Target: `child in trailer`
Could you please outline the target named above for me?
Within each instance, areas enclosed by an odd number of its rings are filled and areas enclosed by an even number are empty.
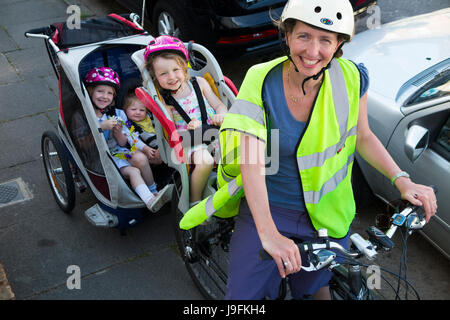
[[[160,36],[148,44],[144,53],[146,67],[153,79],[156,87],[162,95],[167,108],[172,117],[177,130],[181,133],[186,130],[194,130],[200,127],[205,128],[209,126],[220,126],[228,109],[214,93],[208,82],[203,77],[195,77],[191,79],[188,73],[188,52],[184,45],[179,39],[169,36]],[[214,164],[213,156],[209,152],[205,143],[184,149],[188,162],[195,165],[190,177],[190,207],[201,201],[203,191]]]
[[[133,92],[129,92],[125,97],[122,108],[125,112],[129,121],[131,122],[138,137],[146,145],[140,150],[145,154],[152,165],[158,165],[162,163],[161,157],[158,149],[156,137],[156,132],[145,106]]]
[[[143,148],[143,143],[137,140],[130,129],[131,126],[125,114],[122,110],[116,109],[113,105],[117,91],[120,87],[120,80],[117,73],[109,67],[98,67],[89,71],[85,78],[85,84],[89,93],[101,129],[102,129],[115,163],[124,177],[129,179],[132,187],[146,205],[149,210],[156,213],[167,201],[169,194],[163,189],[159,193],[146,155],[139,150]],[[127,148],[127,142],[131,147]]]

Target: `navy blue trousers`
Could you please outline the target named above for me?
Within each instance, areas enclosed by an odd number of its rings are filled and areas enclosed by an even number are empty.
[[[259,251],[262,247],[250,210],[244,198],[241,203],[240,210],[230,244],[230,263],[228,277],[226,299],[247,300],[257,300],[266,298],[273,299],[277,298],[280,283],[282,279],[275,262],[271,260],[262,261],[259,256]],[[307,213],[299,211],[275,207],[271,206],[272,217],[280,233],[289,238],[294,237],[304,241],[314,240],[317,236],[315,230]],[[288,281],[293,299],[300,299],[307,295],[312,295],[322,287],[327,287],[332,274],[327,268],[318,271],[308,272],[302,270],[297,273],[288,276]],[[329,239],[340,243],[345,249],[349,247],[349,232],[346,237],[339,239]],[[307,256],[302,254],[302,265],[309,266]]]

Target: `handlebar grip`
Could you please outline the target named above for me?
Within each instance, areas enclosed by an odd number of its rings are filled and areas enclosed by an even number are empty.
[[[414,211],[420,218],[425,217],[425,210],[423,206],[416,206],[415,208],[414,206]]]
[[[24,36],[28,38],[27,34],[43,34],[47,35],[48,31],[49,31],[49,27],[48,26],[44,27],[31,29],[29,30],[24,33]]]
[[[370,241],[380,246],[385,250],[387,251],[391,250],[394,246],[393,242],[387,235],[382,232],[377,228],[373,226],[370,226],[366,231],[369,236],[369,241]]]

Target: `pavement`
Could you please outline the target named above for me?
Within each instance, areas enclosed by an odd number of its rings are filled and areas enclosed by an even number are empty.
[[[56,132],[59,102],[58,95],[58,84],[46,51],[43,40],[24,38],[24,32],[29,29],[41,27],[66,20],[69,16],[66,11],[69,4],[81,5],[81,14],[84,19],[94,14],[79,1],[59,0],[0,0],[0,245],[0,299],[34,300],[111,299],[186,299],[197,300],[202,298],[189,276],[178,252],[168,208],[155,215],[147,216],[141,224],[127,231],[126,236],[121,236],[118,230],[98,228],[90,224],[84,216],[84,211],[97,202],[90,191],[77,195],[75,209],[69,214],[62,213],[54,200],[48,184],[41,157],[40,143],[43,132],[50,129]],[[72,278],[79,275],[81,288],[69,286]]]

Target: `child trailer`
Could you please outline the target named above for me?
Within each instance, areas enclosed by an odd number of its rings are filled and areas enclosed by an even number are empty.
[[[79,29],[69,29],[65,23],[55,23],[46,27],[27,31],[24,36],[44,39],[50,60],[58,80],[59,94],[59,109],[57,132],[51,131],[43,132],[41,143],[43,160],[47,177],[56,202],[65,213],[71,212],[75,205],[76,188],[81,192],[88,186],[98,202],[84,212],[91,224],[100,227],[117,227],[122,233],[128,228],[142,221],[146,206],[123,177],[114,162],[99,124],[90,98],[83,81],[88,71],[95,67],[103,66],[110,67],[118,73],[122,84],[116,98],[116,107],[120,107],[124,96],[142,82],[139,70],[131,59],[131,55],[145,46],[153,39],[139,24],[137,15],[120,15],[112,14],[107,17],[90,19],[82,22]],[[75,132],[73,118],[76,113],[81,114],[87,128],[90,144],[82,146]],[[167,184],[168,166],[160,166],[160,168],[152,167],[159,190]]]

